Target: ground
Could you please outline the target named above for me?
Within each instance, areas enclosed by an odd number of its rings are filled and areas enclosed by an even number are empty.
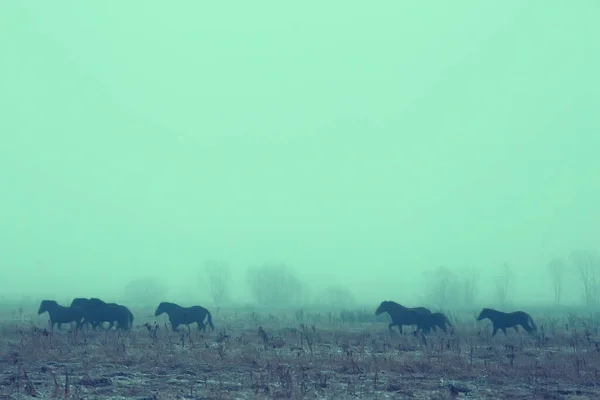
[[[478,399],[579,399],[600,397],[600,346],[596,340],[598,325],[593,319],[535,316],[540,334],[538,338],[512,330],[492,338],[489,323],[476,322],[473,315],[450,316],[456,325],[453,334],[431,334],[423,340],[410,334],[412,328],[405,328],[406,334],[388,331],[386,315],[376,318],[370,310],[314,313],[301,310],[284,313],[243,312],[234,310],[213,312],[216,331],[205,333],[184,329],[181,334],[170,332],[164,319],[152,317],[152,310],[136,310],[135,328],[129,333],[77,331],[67,326],[53,332],[48,331],[47,316],[6,315],[1,325],[0,357],[0,399],[40,398],[99,399],[301,399],[393,398],[424,399],[467,398]]]

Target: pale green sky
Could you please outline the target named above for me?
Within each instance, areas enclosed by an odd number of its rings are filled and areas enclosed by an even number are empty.
[[[172,287],[183,287],[196,279],[196,268],[206,259],[223,259],[240,269],[269,260],[286,262],[313,283],[320,277],[349,285],[360,298],[402,300],[415,291],[423,269],[441,265],[495,268],[505,260],[515,265],[521,281],[534,276],[553,255],[566,255],[571,249],[600,247],[600,97],[600,3],[596,0],[553,1],[472,1],[295,2],[105,1],[2,1],[0,5],[0,261],[3,274],[0,287],[12,293],[64,290],[74,295],[86,290],[119,290],[132,275],[169,273]],[[539,288],[533,295],[552,298],[550,285]]]

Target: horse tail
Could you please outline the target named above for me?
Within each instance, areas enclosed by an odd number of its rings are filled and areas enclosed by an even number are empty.
[[[537,327],[533,319],[530,315],[528,315],[528,319],[530,324],[533,328],[533,329],[537,331]]]
[[[210,311],[207,310],[207,321],[212,330],[214,330],[214,326],[212,321],[212,317]]]
[[[445,322],[449,327],[453,327],[452,323],[450,321],[446,316],[445,318]]]
[[[127,308],[128,315],[128,319],[129,329],[130,331],[133,327],[134,316],[132,312],[128,309]]]

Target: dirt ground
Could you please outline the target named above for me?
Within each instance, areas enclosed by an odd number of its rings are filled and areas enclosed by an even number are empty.
[[[600,398],[600,348],[596,329],[584,321],[536,318],[540,332],[539,339],[511,330],[506,338],[502,333],[491,339],[489,323],[455,319],[454,334],[431,334],[424,339],[411,335],[412,328],[405,328],[406,334],[389,332],[386,319],[363,322],[342,317],[283,315],[232,312],[213,316],[216,327],[215,332],[201,333],[194,328],[177,334],[168,330],[164,320],[152,317],[150,312],[136,312],[135,328],[126,335],[115,332],[78,331],[64,325],[61,331],[48,332],[47,316],[5,316],[0,325],[0,399],[44,398],[93,399],[301,399],[397,398],[418,399],[470,398],[475,399],[567,399]]]

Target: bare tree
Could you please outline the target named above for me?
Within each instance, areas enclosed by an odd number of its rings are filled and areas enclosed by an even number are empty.
[[[215,305],[221,305],[228,300],[229,294],[230,268],[228,264],[220,261],[206,261],[204,264],[204,274],[208,280],[211,296]]]
[[[124,292],[126,298],[134,302],[138,305],[148,306],[166,300],[167,288],[159,279],[152,277],[139,277],[128,282],[125,287]]]
[[[576,270],[582,283],[584,291],[584,298],[585,304],[589,306],[598,303],[598,292],[600,280],[600,257],[597,252],[589,250],[574,250],[569,257],[571,263]]]
[[[462,279],[463,297],[463,301],[464,305],[468,307],[473,305],[475,300],[477,285],[479,278],[479,272],[475,270],[470,269],[464,271]]]
[[[317,297],[317,303],[320,305],[325,305],[329,306],[333,308],[339,308],[350,307],[356,305],[356,300],[354,295],[348,288],[338,285],[330,285],[320,292]]]
[[[556,305],[560,304],[562,292],[563,281],[566,265],[564,258],[560,257],[555,257],[547,264],[547,268],[550,275],[553,289],[554,293],[554,301]]]
[[[496,281],[496,290],[498,299],[501,305],[505,306],[510,285],[513,279],[514,275],[512,269],[506,261],[501,267],[501,271]]]
[[[444,307],[454,302],[457,297],[458,287],[458,282],[457,275],[449,267],[441,266],[425,274],[429,275],[430,285],[429,287],[432,298],[438,306]]]
[[[287,266],[283,264],[266,264],[262,266],[249,268],[247,272],[247,281],[250,290],[257,303],[262,306],[269,307],[289,306],[300,303],[303,299],[303,286],[299,279],[295,276]]]

